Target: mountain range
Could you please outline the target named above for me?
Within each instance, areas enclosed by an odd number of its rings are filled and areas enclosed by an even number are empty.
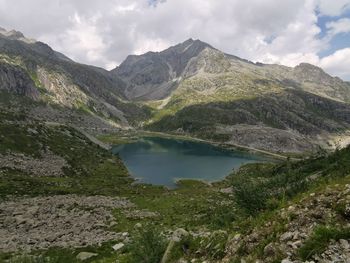
[[[111,132],[127,129],[140,129],[194,136],[199,138],[272,152],[297,153],[316,151],[321,147],[334,147],[346,141],[350,127],[350,83],[329,75],[320,68],[307,63],[303,63],[293,68],[280,65],[256,63],[225,53],[199,40],[191,39],[160,52],[151,52],[141,55],[130,55],[116,68],[110,71],[104,69],[75,62],[61,53],[55,51],[44,43],[27,38],[19,31],[0,29],[0,90],[3,98],[10,97],[1,101],[1,106],[18,112],[25,111],[28,116],[44,121],[71,124],[92,133]]]

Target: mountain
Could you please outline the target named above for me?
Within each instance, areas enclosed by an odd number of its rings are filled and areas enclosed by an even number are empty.
[[[145,128],[157,131],[183,133],[198,137],[271,151],[297,152],[314,151],[321,142],[323,148],[328,146],[324,141],[333,140],[333,136],[339,136],[349,130],[349,118],[350,84],[325,73],[322,69],[307,63],[303,63],[293,68],[279,65],[271,65],[251,62],[222,52],[201,41],[191,39],[161,52],[151,52],[138,56],[129,56],[119,67],[112,71],[126,83],[125,96],[134,101],[142,101],[155,109],[151,119],[146,123]]]
[[[249,96],[266,92],[273,92],[292,87],[304,90],[315,94],[344,102],[350,102],[349,84],[336,77],[331,77],[320,68],[306,63],[302,63],[294,68],[278,65],[255,63],[222,52],[199,40],[189,40],[160,52],[149,52],[143,55],[131,55],[118,67],[111,71],[126,82],[125,95],[132,100],[159,100],[175,96],[184,96],[184,93],[189,91],[193,103],[203,100],[217,100],[219,95],[226,96],[232,98]],[[213,94],[215,98],[210,98]]]
[[[25,38],[22,33],[15,31],[7,31],[0,28],[0,79],[2,80],[0,90],[4,90],[16,94],[21,94],[38,101],[44,102],[48,105],[55,105],[64,108],[65,110],[70,109],[70,114],[77,115],[77,111],[84,112],[97,121],[96,126],[100,125],[114,127],[130,127],[129,120],[132,124],[134,118],[141,118],[147,114],[145,110],[135,104],[126,102],[123,90],[125,85],[123,81],[114,76],[104,69],[77,63],[68,58],[62,54],[53,50],[47,45],[41,42]],[[66,119],[70,118],[68,115]]]
[[[0,91],[24,96],[38,103],[16,103],[16,99],[9,102],[2,100],[2,107],[6,108],[12,102],[12,109],[27,112],[31,116],[43,121],[67,123],[80,127],[93,133],[113,133],[118,129],[142,128],[148,130],[189,135],[218,142],[268,151],[287,153],[300,153],[316,150],[320,147],[333,147],[347,140],[350,126],[350,84],[327,74],[322,69],[307,63],[303,63],[293,68],[284,66],[255,63],[223,52],[199,40],[191,39],[160,52],[149,52],[143,55],[131,55],[114,70],[109,71],[96,67],[77,63],[43,43],[27,38],[20,32],[0,29]]]
[[[331,152],[319,150],[337,137],[345,136],[350,127],[349,83],[330,76],[321,69],[309,64],[302,64],[294,68],[254,63],[222,52],[198,40],[190,40],[161,52],[129,57],[120,67],[111,71],[77,63],[43,43],[28,39],[19,32],[0,29],[0,262],[126,262],[269,262],[346,262],[350,257],[350,145]],[[285,158],[277,162],[261,157],[262,162],[245,164],[220,181],[179,180],[176,189],[139,183],[131,176],[120,157],[92,135],[108,133],[98,138],[112,138],[117,145],[141,136],[131,128],[139,128],[193,136],[230,145],[241,146],[273,152],[304,154],[301,159]],[[148,164],[155,167],[168,164],[155,161]]]
[[[132,55],[127,57],[125,61],[118,67],[112,71],[115,75],[119,77],[127,83],[125,94],[130,100],[153,100],[162,99],[170,95],[171,92],[176,88],[184,73],[188,64],[191,59],[198,56],[206,48],[211,46],[198,40],[190,39],[186,41],[161,52],[149,52],[143,55],[139,56]]]

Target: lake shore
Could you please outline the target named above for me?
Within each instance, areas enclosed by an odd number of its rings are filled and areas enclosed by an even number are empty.
[[[141,130],[136,130],[132,131],[129,131],[112,134],[102,135],[96,137],[104,143],[108,143],[110,146],[135,142],[140,138],[145,137],[159,137],[173,139],[185,140],[199,142],[208,144],[229,150],[245,152],[258,155],[265,157],[271,158],[273,160],[286,160],[288,159],[296,161],[302,159],[298,156],[293,156],[280,154],[245,146],[232,143],[220,142],[194,137],[187,134],[179,134],[158,132]]]

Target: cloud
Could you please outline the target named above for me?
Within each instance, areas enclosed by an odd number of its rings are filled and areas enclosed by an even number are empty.
[[[321,15],[330,16],[338,16],[350,9],[350,0],[319,0],[318,7],[318,11],[319,11]]]
[[[255,61],[283,64],[293,66],[304,61],[319,64],[321,60],[317,54],[328,47],[333,35],[348,32],[349,19],[337,17],[327,24],[327,36],[320,40],[319,34],[322,30],[317,26],[318,16],[338,16],[348,9],[350,0],[248,0],[136,0],[30,0],[0,0],[0,26],[10,29],[14,28],[23,32],[27,35],[48,43],[52,47],[80,62],[101,66],[109,69],[120,63],[130,54],[139,54],[149,51],[159,51],[192,37],[207,42],[225,52]]]
[[[329,30],[329,34],[332,36],[335,36],[336,34],[343,33],[349,33],[350,31],[350,19],[348,18],[343,18],[338,20],[329,22],[326,24],[326,28]]]
[[[346,48],[338,50],[335,53],[320,60],[319,65],[332,74],[333,74],[345,79],[350,80],[350,48]]]

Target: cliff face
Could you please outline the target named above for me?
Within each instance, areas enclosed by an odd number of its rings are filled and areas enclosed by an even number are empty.
[[[37,100],[39,99],[40,94],[33,81],[26,73],[23,69],[17,66],[9,65],[11,64],[0,63],[0,90],[6,91],[20,95],[26,96],[32,99]]]
[[[130,124],[148,115],[147,110],[137,105],[125,101],[125,97],[123,92],[124,86],[124,82],[104,69],[77,63],[71,60],[62,54],[53,50],[53,49],[44,43],[25,38],[20,32],[12,31],[0,30],[0,52],[1,74],[2,81],[1,86],[2,90],[31,98],[48,104],[70,109],[74,115],[76,111],[82,111],[98,120],[101,119],[112,127],[130,128]]]

